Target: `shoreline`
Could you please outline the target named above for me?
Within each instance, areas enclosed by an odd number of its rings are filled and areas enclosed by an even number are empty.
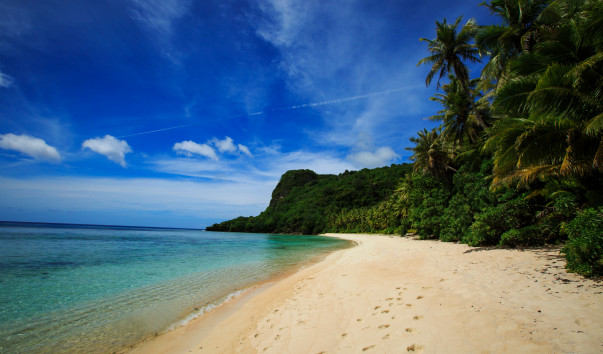
[[[163,331],[150,335],[136,343],[131,344],[120,349],[115,353],[147,353],[148,351],[155,352],[170,352],[171,349],[167,349],[156,348],[156,344],[162,341],[156,338],[169,338],[173,340],[174,333],[178,338],[178,340],[183,340],[178,333],[184,328],[192,325],[197,336],[204,336],[211,328],[227,317],[234,314],[236,310],[252,298],[273,285],[307,268],[323,261],[331,254],[351,248],[358,244],[354,241],[349,240],[351,245],[342,248],[326,252],[312,257],[298,264],[274,274],[269,278],[249,284],[245,287],[234,291],[213,302],[211,302],[197,308],[192,312],[171,325]],[[181,345],[175,348],[185,347]]]
[[[326,234],[356,242],[357,246],[332,252],[318,262],[253,288],[237,298],[186,324],[141,344],[129,352],[138,353],[226,352],[231,353],[265,352],[280,353],[333,352],[420,352],[473,352],[477,351],[510,352],[600,352],[603,348],[603,283],[565,272],[564,263],[556,248],[521,250],[498,249],[488,250],[438,241],[413,240],[401,237],[352,234]]]

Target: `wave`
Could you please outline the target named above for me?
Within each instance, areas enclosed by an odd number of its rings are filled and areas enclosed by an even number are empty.
[[[248,288],[237,290],[216,301],[217,302],[210,303],[200,308],[196,309],[190,314],[183,319],[171,325],[165,332],[168,332],[176,329],[177,328],[182,327],[186,325],[191,321],[229,302],[247,292],[252,287]]]

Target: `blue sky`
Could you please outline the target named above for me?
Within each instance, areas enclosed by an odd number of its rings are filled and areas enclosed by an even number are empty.
[[[465,16],[484,24],[492,19],[478,1],[339,0],[335,1],[251,0],[247,1],[139,0],[0,0],[0,220],[185,227],[201,227],[241,215],[257,215],[267,206],[273,188],[285,170],[307,168],[320,173],[334,173],[406,162],[408,139],[421,129],[435,124],[424,120],[439,109],[429,98],[435,93],[435,84],[424,86],[428,67],[416,67],[417,62],[427,55],[426,44],[418,39],[435,37],[435,21]]]

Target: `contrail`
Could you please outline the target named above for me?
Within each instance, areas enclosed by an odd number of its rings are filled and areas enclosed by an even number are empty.
[[[179,128],[186,127],[194,125],[195,124],[186,124],[188,125],[183,125],[165,128],[154,130],[136,133],[131,134],[118,137],[116,138],[122,138],[140,135],[153,133],[158,132],[175,129]]]
[[[291,110],[335,104],[373,97],[386,95],[410,89],[413,87],[405,87],[403,88],[399,88],[365,94],[343,98],[303,104],[284,107],[270,109],[262,111],[232,116],[225,118],[230,119],[248,116],[254,116],[261,115],[272,112]],[[122,138],[147,134],[169,130],[192,126],[200,123],[195,123],[189,124],[165,128],[125,135],[117,138]]]

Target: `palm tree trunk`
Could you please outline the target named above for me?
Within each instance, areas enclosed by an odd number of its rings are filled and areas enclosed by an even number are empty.
[[[473,101],[472,96],[468,88],[468,74],[466,69],[462,63],[454,63],[453,68],[456,76],[460,82],[463,89],[467,96],[469,103],[470,107],[474,110],[477,122],[484,131],[488,128],[481,116],[474,102]]]
[[[471,106],[475,113],[476,119],[478,123],[482,128],[485,131],[487,128],[487,126],[483,120],[480,113],[479,112],[472,99],[469,96],[469,102]]]

